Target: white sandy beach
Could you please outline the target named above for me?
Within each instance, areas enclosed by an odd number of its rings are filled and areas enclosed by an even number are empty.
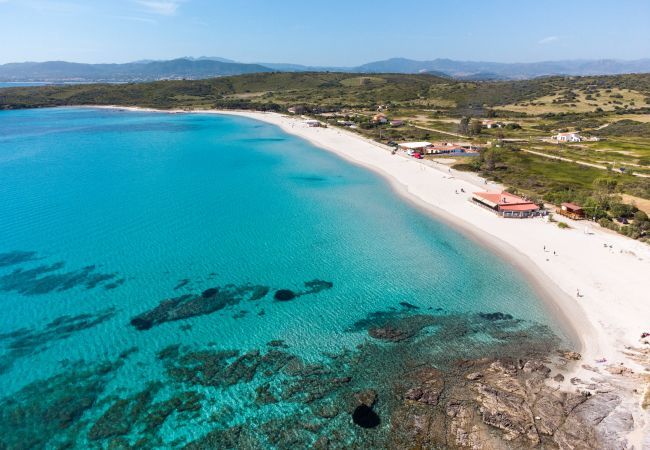
[[[211,111],[257,119],[276,125],[346,159],[382,174],[405,196],[465,233],[502,254],[531,279],[547,302],[548,307],[578,341],[583,358],[570,372],[563,387],[571,387],[568,381],[573,375],[585,380],[604,380],[617,376],[608,374],[622,364],[636,373],[626,376],[630,389],[626,405],[635,418],[635,432],[629,436],[630,443],[636,443],[638,448],[645,448],[642,443],[649,426],[648,411],[638,407],[643,390],[647,388],[650,375],[646,367],[649,362],[640,362],[629,349],[645,348],[640,339],[641,332],[650,331],[650,247],[592,224],[586,233],[587,222],[574,222],[561,218],[573,228],[563,229],[542,219],[503,219],[469,202],[472,192],[484,190],[498,191],[501,187],[494,184],[485,185],[483,180],[472,174],[458,172],[442,164],[424,163],[400,154],[392,155],[389,149],[348,131],[337,128],[309,128],[298,118],[272,113]],[[634,386],[638,388],[639,393],[631,393]],[[606,363],[596,361],[606,357]]]

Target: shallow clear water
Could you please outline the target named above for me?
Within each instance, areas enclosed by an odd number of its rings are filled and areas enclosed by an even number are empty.
[[[243,118],[225,116],[142,113],[86,109],[49,109],[0,112],[0,302],[4,312],[0,317],[0,344],[5,346],[0,361],[0,391],[6,395],[20,392],[26,385],[69,370],[71,361],[95,362],[118,359],[123,351],[137,347],[112,374],[103,394],[129,395],[151,380],[165,380],[165,371],[155,354],[170,345],[241,351],[264,348],[269,341],[283,340],[290,352],[308,362],[319,362],[324,354],[351,350],[369,339],[366,330],[353,328],[355,323],[378,311],[412,310],[434,315],[501,312],[530,323],[554,325],[528,284],[511,266],[447,226],[428,217],[399,198],[383,179],[270,125]],[[184,442],[201,436],[212,427],[243,422],[246,418],[277,415],[297,406],[279,403],[267,411],[250,407],[249,383],[239,382],[217,393],[204,386],[198,389],[209,397],[196,416],[176,428],[166,421],[158,431],[166,444],[177,438]],[[208,311],[193,312],[180,320],[170,320],[188,312],[180,307],[142,331],[129,323],[134,317],[155,309],[163,300],[187,294],[200,297],[206,289],[232,284],[241,289],[249,284],[267,287],[270,291],[259,300],[248,300],[249,293],[226,295],[225,303]],[[232,413],[218,425],[206,425],[206,417],[227,406]],[[273,295],[279,288],[305,294],[290,301],[274,301]],[[491,338],[478,332],[472,338],[478,347]],[[328,281],[314,290],[303,284],[314,280]],[[105,406],[85,411],[86,418],[95,417]],[[57,326],[67,320],[77,326]]]

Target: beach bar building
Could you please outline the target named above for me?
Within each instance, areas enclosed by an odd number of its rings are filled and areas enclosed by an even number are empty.
[[[398,144],[398,149],[405,151],[410,155],[415,152],[423,154],[427,153],[427,149],[433,145],[429,142],[406,142]]]
[[[585,218],[585,213],[583,209],[578,205],[573,203],[567,202],[561,204],[561,207],[556,211],[561,215],[568,217],[575,220],[581,220]]]
[[[476,204],[492,211],[501,217],[510,218],[524,218],[536,216],[540,214],[540,207],[534,203],[530,201],[504,191],[499,193],[487,192],[477,192],[473,193],[472,201]]]

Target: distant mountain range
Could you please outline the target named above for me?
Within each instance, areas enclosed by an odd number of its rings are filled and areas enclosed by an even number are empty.
[[[85,82],[100,81],[115,82],[138,81],[147,81],[163,79],[180,79],[184,78],[193,79],[208,78],[217,76],[236,75],[251,73],[270,72],[275,70],[260,65],[221,61],[217,59],[207,58],[191,59],[185,58],[166,61],[140,61],[122,64],[91,64],[73,63],[61,61],[14,63],[0,65],[0,81],[42,81],[59,82],[80,81]]]
[[[458,61],[447,59],[437,59],[429,61],[418,61],[401,58],[395,58],[387,60],[370,63],[355,68],[360,72],[378,73],[382,72],[405,73],[435,72],[443,73],[456,78],[485,78],[522,79],[553,75],[610,75],[628,73],[645,73],[650,72],[650,58],[631,61],[615,60],[577,60],[551,61],[531,63],[502,63],[488,62]]]
[[[115,82],[146,81],[165,79],[197,79],[221,76],[278,71],[289,72],[322,71],[360,73],[401,73],[406,74],[425,73],[459,79],[474,80],[522,79],[554,75],[609,75],[629,73],[650,73],[650,58],[630,61],[606,59],[602,60],[572,60],[529,63],[506,63],[463,61],[458,61],[447,59],[437,59],[429,61],[419,61],[402,58],[394,58],[369,63],[354,67],[309,66],[287,63],[242,63],[224,58],[214,57],[185,57],[166,61],[144,60],[121,64],[88,64],[59,61],[12,63],[0,65],[0,81],[96,82],[101,81]]]

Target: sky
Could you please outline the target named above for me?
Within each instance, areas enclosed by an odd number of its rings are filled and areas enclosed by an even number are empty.
[[[124,62],[146,59],[171,59],[184,56],[217,56],[244,62],[283,62],[327,66],[352,66],[393,57],[427,60],[438,58],[481,61],[520,62],[572,59],[637,59],[650,57],[650,0],[526,0],[465,0],[461,1],[441,0],[329,0],[322,2],[293,0],[0,0],[0,63],[30,61],[62,60],[87,63]]]

